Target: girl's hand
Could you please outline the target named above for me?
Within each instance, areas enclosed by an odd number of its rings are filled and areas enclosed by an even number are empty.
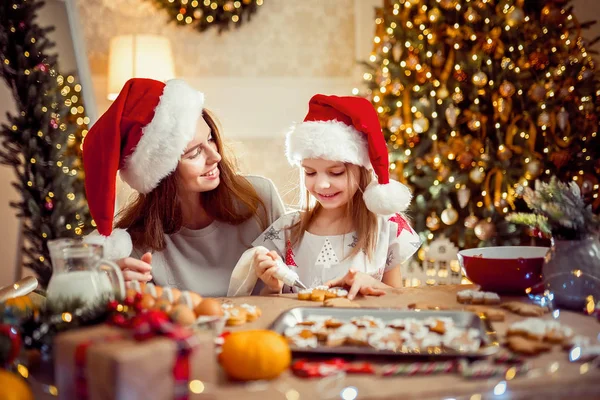
[[[256,252],[252,264],[256,274],[265,284],[269,290],[276,293],[281,293],[284,283],[273,276],[276,271],[276,264],[275,260],[280,257],[274,250],[267,253],[262,253]]]
[[[340,286],[349,287],[348,299],[352,300],[359,293],[365,296],[369,295],[374,296],[380,296],[385,294],[384,288],[387,288],[387,286],[369,275],[362,272],[359,272],[353,269],[350,269],[347,274],[342,277],[327,282],[326,285],[330,287]]]
[[[151,270],[152,254],[148,252],[143,255],[140,260],[130,257],[123,258],[116,261],[116,263],[120,268],[123,274],[124,281],[131,281],[135,280],[145,282],[152,280]]]

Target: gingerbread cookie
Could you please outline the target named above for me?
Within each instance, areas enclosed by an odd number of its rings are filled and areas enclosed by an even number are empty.
[[[573,330],[569,327],[561,324],[557,321],[553,320],[544,320],[537,318],[527,318],[527,319],[513,323],[507,330],[507,336],[520,336],[539,341],[543,341],[553,343],[563,344],[570,341],[574,335]]]
[[[449,308],[445,306],[440,305],[436,305],[424,302],[415,302],[417,303],[412,303],[408,304],[408,308],[410,309],[419,310],[448,310]]]
[[[516,353],[528,355],[535,355],[551,350],[551,346],[550,344],[526,338],[522,336],[509,336],[507,339],[506,344],[509,349]]]
[[[326,307],[348,308],[360,308],[359,304],[348,299],[343,297],[341,298],[333,298],[327,299],[325,300],[323,305]]]
[[[318,302],[322,302],[326,300],[340,298],[344,298],[348,295],[348,291],[342,288],[330,288],[327,286],[316,286],[318,287],[302,290],[298,292],[298,300],[308,300]]]
[[[466,311],[473,312],[490,320],[496,322],[500,322],[505,320],[505,312],[501,310],[485,306],[475,305],[469,305],[463,308]]]
[[[245,324],[248,320],[248,314],[244,308],[238,307],[233,307],[225,310],[224,312],[226,320],[226,326],[236,326]]]
[[[512,301],[501,304],[501,307],[514,313],[522,316],[537,317],[543,316],[549,310],[545,307],[541,307],[533,304],[529,304],[523,303],[516,301]]]
[[[491,305],[500,303],[500,298],[497,294],[493,292],[489,292],[470,290],[464,290],[457,292],[457,302],[464,304],[486,304]]]

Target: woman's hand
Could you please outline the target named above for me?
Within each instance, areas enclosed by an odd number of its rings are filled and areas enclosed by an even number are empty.
[[[115,262],[120,268],[123,274],[124,281],[131,281],[135,280],[145,282],[152,280],[151,270],[152,254],[148,252],[143,255],[140,260],[130,257],[123,258]]]
[[[359,293],[365,296],[369,295],[374,296],[380,296],[385,294],[384,289],[389,287],[367,274],[350,269],[347,274],[342,277],[330,281],[326,283],[327,286],[332,287],[341,286],[350,288],[348,292],[348,299],[352,300]]]
[[[276,293],[280,293],[283,287],[283,282],[273,276],[276,271],[276,264],[275,260],[280,257],[274,250],[267,253],[263,253],[255,252],[252,264],[256,274],[265,284],[270,291]]]

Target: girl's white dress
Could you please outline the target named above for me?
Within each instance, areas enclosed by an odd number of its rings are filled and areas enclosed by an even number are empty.
[[[403,216],[399,214],[391,216],[378,216],[378,230],[375,250],[370,261],[363,251],[351,257],[347,257],[356,245],[358,238],[354,232],[341,235],[325,236],[320,236],[305,232],[301,242],[294,247],[290,245],[288,228],[298,221],[300,216],[299,212],[292,212],[284,215],[277,220],[253,242],[253,246],[263,246],[270,250],[276,250],[289,267],[295,270],[302,282],[309,287],[315,287],[346,274],[350,268],[366,273],[379,280],[383,277],[384,272],[398,266],[412,256],[421,245],[420,239]]]

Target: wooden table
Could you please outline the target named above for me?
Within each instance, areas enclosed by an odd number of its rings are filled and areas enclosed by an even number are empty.
[[[349,375],[339,379],[305,379],[296,377],[288,370],[277,379],[269,382],[249,383],[230,382],[224,376],[220,377],[219,384],[206,384],[204,394],[192,395],[191,399],[285,399],[289,400],[302,399],[342,398],[341,393],[346,387],[346,399],[398,399],[442,399],[449,398],[473,400],[491,398],[495,399],[518,398],[528,399],[539,398],[568,398],[575,399],[600,398],[600,369],[591,363],[570,363],[566,352],[555,346],[553,351],[531,359],[532,369],[527,376],[506,381],[506,392],[501,391],[503,378],[494,378],[479,380],[468,380],[457,374],[446,374],[427,376],[399,377],[381,377],[370,375]],[[362,307],[404,307],[413,302],[424,302],[459,308],[455,293],[469,286],[441,286],[425,288],[407,288],[390,290],[385,296],[361,298],[356,300]],[[283,311],[296,307],[320,307],[319,303],[297,300],[292,294],[278,296],[229,298],[224,300],[237,304],[247,303],[259,306],[263,314],[258,320],[229,330],[266,329]],[[560,322],[571,327],[576,334],[596,338],[600,331],[600,324],[596,319],[577,313],[562,311],[560,315]],[[504,337],[508,324],[524,318],[508,312],[506,321],[492,323],[500,338]],[[36,399],[53,398],[37,392]],[[357,397],[350,396],[355,389]],[[546,315],[544,319],[550,319],[551,315]],[[518,299],[526,302],[526,297]],[[375,364],[385,363],[375,360]]]
[[[212,394],[219,398],[278,399],[296,399],[341,398],[340,393],[345,387],[355,387],[358,393],[358,399],[369,398],[382,399],[401,398],[405,399],[446,398],[484,399],[489,398],[578,398],[600,398],[600,369],[589,363],[569,363],[567,352],[555,346],[553,351],[531,359],[532,371],[525,377],[518,377],[506,382],[506,393],[498,396],[493,393],[501,393],[503,377],[480,380],[467,380],[456,374],[404,377],[380,377],[369,375],[349,375],[340,380],[328,379],[328,385],[318,380],[299,378],[287,371],[276,380],[265,384],[249,385],[255,392],[250,392],[245,384],[225,382],[214,391],[207,387],[207,394]],[[440,286],[425,288],[407,288],[391,290],[386,296],[360,298],[356,300],[362,307],[404,307],[413,302],[425,302],[459,308],[455,293],[468,287],[462,286]],[[257,328],[268,328],[281,312],[294,307],[319,307],[319,303],[297,300],[292,294],[268,297],[247,297],[226,299],[236,304],[249,303],[262,308],[263,314],[257,321],[230,330],[241,330]],[[559,317],[560,322],[569,326],[579,335],[584,335],[595,339],[600,331],[600,323],[591,317],[562,310]],[[503,338],[508,325],[523,318],[508,311],[506,321],[492,323],[499,336]],[[321,392],[323,386],[330,389]],[[544,319],[552,319],[549,314]],[[525,297],[518,300],[526,301]]]

